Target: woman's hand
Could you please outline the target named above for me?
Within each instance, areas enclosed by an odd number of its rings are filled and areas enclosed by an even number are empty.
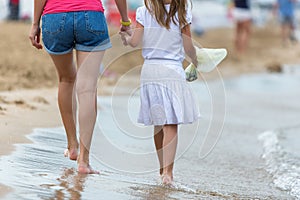
[[[132,29],[131,26],[132,25],[128,26],[121,25],[120,30],[120,32],[125,32],[129,35],[133,34],[132,33]]]
[[[43,48],[41,44],[40,43],[40,35],[41,29],[40,31],[40,26],[35,24],[32,24],[32,26],[29,34],[29,38],[33,46],[38,49],[42,49]]]

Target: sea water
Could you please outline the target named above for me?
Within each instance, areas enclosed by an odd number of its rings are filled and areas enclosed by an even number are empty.
[[[28,136],[33,143],[16,145],[16,151],[11,155],[1,157],[0,176],[1,182],[14,190],[2,199],[185,199],[299,199],[299,128],[300,106],[298,101],[300,96],[299,88],[300,84],[299,73],[291,68],[280,74],[260,74],[246,75],[224,81],[220,78],[214,81],[205,81],[205,76],[190,85],[193,90],[197,99],[202,117],[196,124],[180,126],[179,131],[179,141],[174,172],[174,186],[166,187],[161,185],[158,173],[158,164],[152,134],[153,129],[136,123],[139,106],[138,89],[134,90],[130,95],[99,97],[99,111],[91,151],[91,163],[94,168],[100,171],[100,175],[81,175],[76,172],[76,162],[69,160],[63,156],[63,152],[66,147],[65,131],[62,127],[41,129],[37,128]]]
[[[282,126],[278,128],[267,130],[259,135],[258,138],[263,146],[263,152],[262,157],[265,161],[266,165],[266,169],[272,176],[274,185],[290,194],[297,199],[300,199],[300,131],[300,125],[299,120],[295,120],[291,125]],[[286,85],[289,85],[288,89],[282,89],[281,93],[288,93],[289,91],[293,91],[297,94],[299,89],[298,88],[298,80],[300,72],[298,66],[285,66],[283,69],[285,76],[283,76],[282,81],[284,81]],[[292,109],[295,112],[299,112],[299,109],[293,109],[285,102],[286,110]],[[296,96],[295,99],[290,100],[287,102],[294,102],[298,104]],[[283,119],[289,112],[282,114]],[[289,98],[288,94],[285,98]]]

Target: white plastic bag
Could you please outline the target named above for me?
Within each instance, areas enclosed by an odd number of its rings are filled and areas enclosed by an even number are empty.
[[[186,80],[190,82],[196,80],[197,78],[197,71],[201,72],[202,73],[206,73],[210,72],[215,69],[220,62],[225,58],[227,54],[227,50],[223,48],[216,49],[202,48],[195,47],[197,56],[198,64],[197,68],[191,63],[185,70],[186,76]]]

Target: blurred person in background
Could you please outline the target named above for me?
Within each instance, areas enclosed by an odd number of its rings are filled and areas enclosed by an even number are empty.
[[[295,29],[295,8],[296,0],[277,0],[277,1],[274,6],[274,9],[275,13],[279,15],[279,17],[281,25],[281,30],[282,44],[283,46],[287,46],[290,40],[292,42],[297,42],[294,31]]]
[[[100,173],[90,167],[90,149],[97,113],[97,83],[100,72],[100,66],[106,49],[110,48],[111,45],[102,2],[98,0],[34,0],[34,17],[31,29],[29,34],[29,38],[33,46],[39,49],[43,48],[40,42],[41,31],[40,26],[40,21],[42,18],[42,30],[44,48],[49,54],[53,61],[57,71],[59,83],[58,88],[58,104],[62,120],[66,133],[68,144],[64,154],[71,160],[77,160],[78,168],[78,173],[89,174],[95,174]],[[121,31],[129,31],[131,22],[127,14],[127,4],[126,0],[115,0],[121,16]],[[77,119],[77,105],[76,96],[78,101],[79,143],[77,137],[77,130],[76,125]],[[76,62],[74,62],[74,53],[76,57]]]
[[[8,19],[11,20],[17,20],[19,19],[20,1],[18,0],[9,0],[9,14]]]
[[[233,0],[232,2],[232,6],[233,10],[232,14],[236,25],[235,30],[235,42],[234,40],[235,48],[235,55],[237,59],[241,59],[244,55],[245,54],[248,47],[249,39],[251,31],[252,20],[252,16],[250,6],[250,2],[247,0]]]

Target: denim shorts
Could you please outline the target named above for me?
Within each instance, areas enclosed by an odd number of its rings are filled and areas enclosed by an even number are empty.
[[[111,47],[105,16],[102,12],[92,11],[82,11],[78,12],[65,12],[53,14],[47,14],[42,16],[42,38],[46,51],[50,54],[60,55],[68,53],[75,49],[79,51],[91,52],[96,51],[102,51],[107,49]]]

